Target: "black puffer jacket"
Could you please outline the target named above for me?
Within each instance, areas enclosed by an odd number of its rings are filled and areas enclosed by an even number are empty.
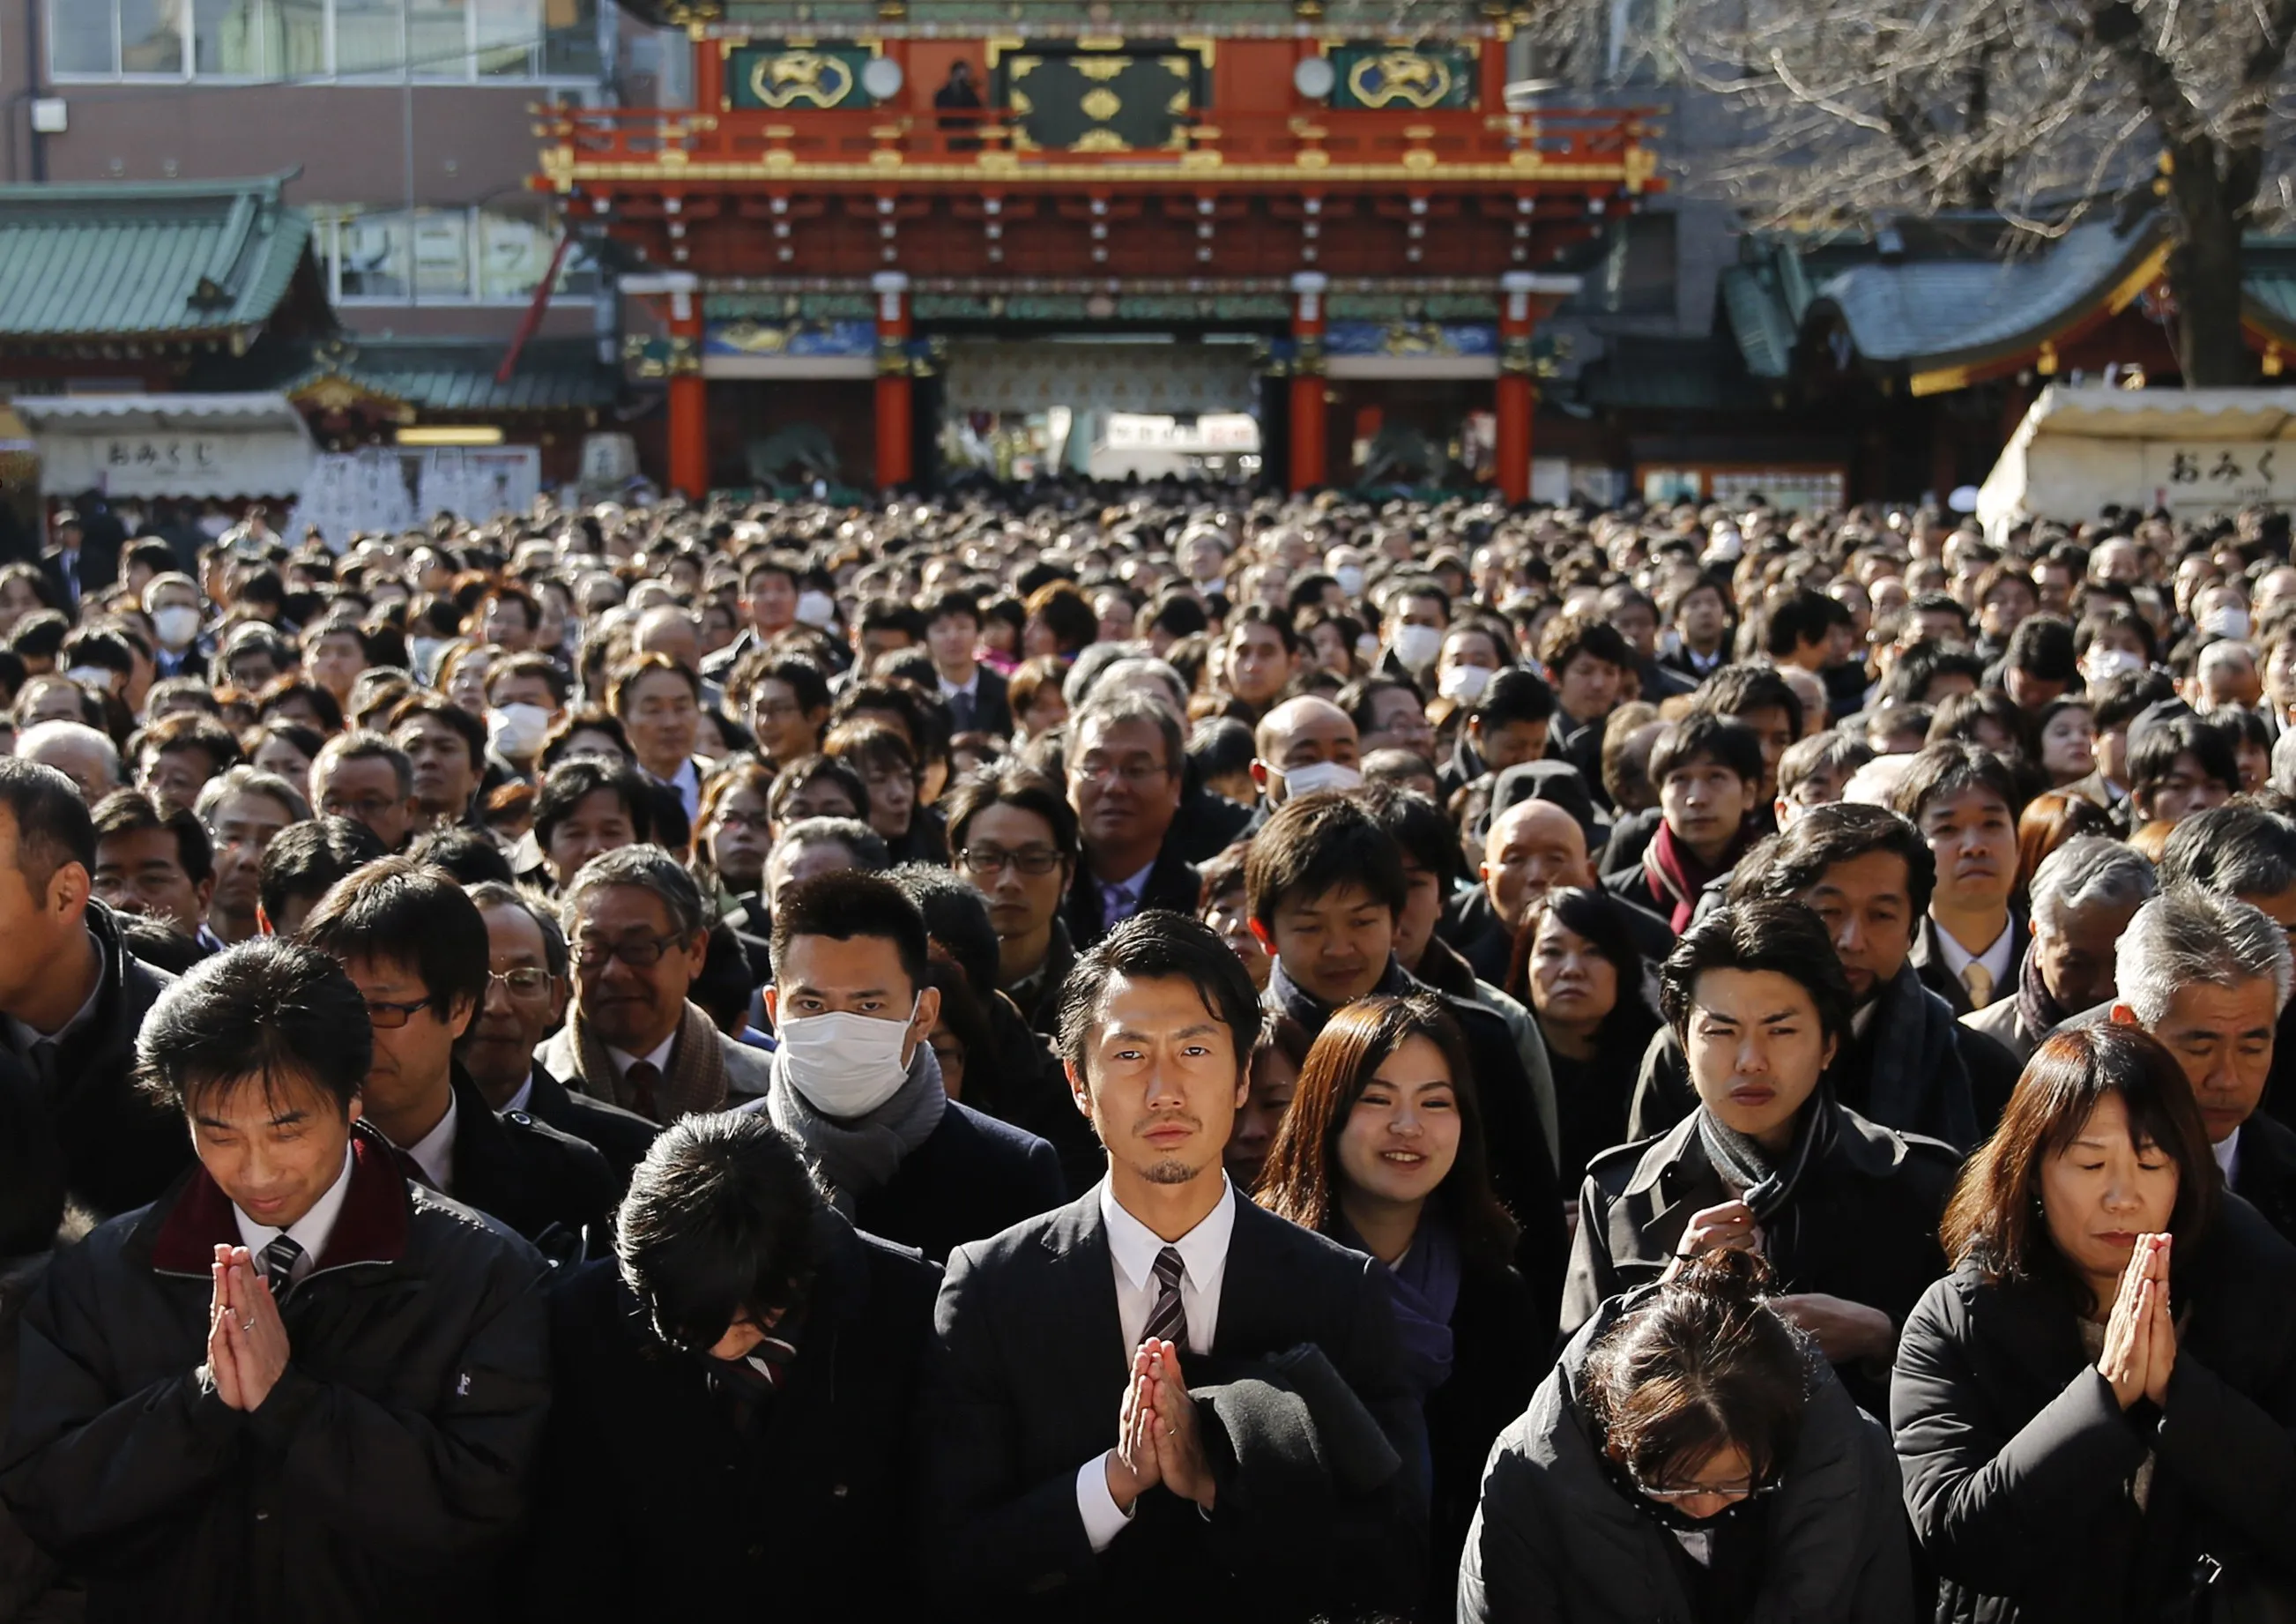
[[[2296,1593],[2296,1252],[2243,1201],[2228,1196],[2210,1233],[2176,1257],[2172,1298],[2180,1324],[2179,1347],[2164,1407],[2140,1401],[2125,1414],[2083,1348],[2074,1312],[2037,1286],[1988,1282],[1972,1264],[1932,1286],[1903,1331],[1890,1404],[1908,1509],[1925,1555],[1943,1580],[1937,1619],[1974,1624],[2112,1624],[2175,1617],[2200,1554]],[[2150,1450],[2153,1463],[2143,1511],[2128,1488]]]
[[[1635,1506],[1602,1465],[1600,1443],[1581,1406],[1585,1366],[1596,1343],[1642,1297],[1608,1302],[1574,1337],[1521,1418],[1500,1435],[1485,1471],[1480,1508],[1469,1535],[1458,1588],[1458,1624],[1696,1624],[1698,1614],[1677,1573],[1674,1536]],[[1863,1414],[1822,1364],[1814,1364],[1800,1445],[1780,1469],[1783,1488],[1766,1504],[1764,1577],[1748,1618],[1759,1624],[1910,1624],[1915,1612],[1896,1469],[1883,1429]]]
[[[90,1620],[218,1620],[238,1624],[483,1620],[496,1616],[497,1564],[525,1513],[547,1403],[548,1351],[541,1260],[529,1245],[487,1218],[404,1180],[381,1136],[357,1128],[350,1189],[318,1265],[281,1303],[291,1361],[261,1406],[249,1413],[227,1407],[204,1374],[212,1247],[241,1241],[229,1199],[197,1168],[160,1202],[111,1221],[56,1257],[24,1317],[19,1389],[0,1477],[0,1491],[31,1537],[86,1581]]]

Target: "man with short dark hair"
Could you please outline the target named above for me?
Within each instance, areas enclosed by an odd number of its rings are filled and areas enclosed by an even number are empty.
[[[1451,795],[1484,774],[1548,755],[1556,709],[1555,693],[1546,681],[1531,671],[1511,668],[1496,672],[1478,698],[1466,706],[1466,720],[1439,780],[1445,794]]]
[[[767,1054],[724,1035],[688,994],[705,965],[710,923],[698,886],[684,866],[658,846],[633,844],[595,856],[573,876],[562,902],[561,919],[572,952],[575,997],[564,1026],[537,1052],[543,1065],[567,1085],[663,1125],[695,1111],[712,1111],[767,1092],[771,1084]]]
[[[530,1614],[579,1624],[639,1618],[702,1619],[741,1595],[770,1595],[775,1612],[803,1620],[887,1620],[918,1610],[917,1565],[889,1534],[907,1519],[920,1349],[930,1331],[939,1271],[910,1250],[858,1232],[823,1198],[792,1143],[758,1116],[731,1113],[687,1118],[669,1127],[637,1171],[620,1210],[619,1263],[599,1259],[571,1273],[551,1292],[554,1379],[528,1603]]]
[[[762,995],[780,1043],[772,1058],[773,1090],[755,1106],[800,1143],[824,1181],[838,1208],[868,1232],[918,1248],[931,1259],[1060,1204],[1067,1193],[1058,1155],[1046,1141],[948,1098],[930,1039],[939,1013],[941,993],[927,981],[929,932],[917,903],[885,877],[848,870],[799,882],[779,894],[774,913],[773,980]]]
[[[349,818],[366,826],[389,852],[402,849],[414,830],[421,811],[414,796],[413,766],[406,753],[379,733],[355,730],[329,738],[310,767],[311,799],[317,812],[327,816]]]
[[[242,753],[231,731],[213,717],[196,712],[173,713],[152,723],[133,739],[136,784],[167,812],[193,807],[205,784],[240,760]]]
[[[1750,845],[1751,821],[1757,809],[1763,765],[1759,741],[1749,728],[1708,713],[1694,713],[1677,722],[1666,723],[1652,750],[1648,775],[1660,794],[1660,819],[1636,865],[1603,877],[1605,888],[1665,919],[1677,935],[1687,927],[1705,887],[1729,873]]]
[[[336,883],[363,865],[388,854],[381,842],[365,824],[345,817],[322,816],[282,828],[264,847],[258,885],[258,919],[263,935],[295,935],[312,910]]]
[[[1084,957],[1064,989],[1061,1043],[1070,1088],[1110,1153],[1109,1176],[1080,1200],[953,1253],[939,1297],[922,1422],[927,1575],[946,1608],[979,1615],[1145,1621],[1191,1609],[1216,1617],[1292,1618],[1320,1611],[1404,1613],[1421,1594],[1426,1520],[1425,1427],[1404,1373],[1389,1296],[1372,1264],[1241,1199],[1223,1173],[1223,1149],[1249,1088],[1247,1064],[1260,1022],[1249,976],[1218,936],[1192,919],[1153,910],[1125,922]],[[1341,1413],[1377,1427],[1397,1464],[1338,1481],[1323,1430]],[[1279,1367],[1311,1351],[1321,1398],[1286,1403]],[[1267,1425],[1280,1414],[1295,1423],[1283,1434]]]
[[[1192,912],[1196,901],[1199,876],[1167,841],[1183,801],[1184,744],[1179,719],[1162,704],[1135,692],[1089,701],[1070,721],[1066,758],[1070,797],[1078,814],[1082,856],[1066,903],[1070,935],[1080,952],[1124,919],[1150,907]]]
[[[188,807],[165,812],[142,790],[119,790],[94,807],[92,820],[96,838],[95,894],[115,911],[150,918],[210,952],[224,945],[207,930],[206,915],[215,885],[212,850],[204,828]]]
[[[596,1150],[515,1110],[499,1118],[455,1058],[454,1047],[470,1026],[489,982],[488,931],[474,905],[444,871],[398,856],[368,864],[332,888],[305,924],[299,938],[339,960],[362,993],[373,1033],[373,1059],[362,1092],[365,1120],[405,1155],[410,1176],[506,1224],[557,1258],[603,1253],[617,1187]]]
[[[1983,1010],[1999,997],[2011,996],[2020,983],[2029,929],[2023,910],[2016,905],[2019,859],[2016,824],[2022,803],[2013,771],[2004,758],[1964,741],[1948,739],[1919,751],[1896,791],[1895,808],[1920,829],[1936,864],[1936,885],[1916,936],[1911,960],[1926,985],[1946,1001],[1957,1017]]]
[[[373,1044],[360,992],[329,956],[300,944],[259,938],[206,960],[160,998],[143,1026],[139,1056],[156,1103],[197,1149],[199,1166],[169,1193],[59,1253],[23,1319],[21,1368],[0,1490],[32,1539],[85,1580],[93,1618],[480,1621],[496,1616],[498,1566],[523,1525],[549,1395],[541,1261],[525,1242],[402,1177],[390,1149],[359,1117]]]
[[[1013,727],[1005,677],[978,661],[980,615],[979,601],[969,593],[949,590],[933,600],[924,615],[924,636],[936,669],[939,693],[949,707],[951,733],[982,732],[996,738],[1009,738]]]
[[[411,769],[411,784],[422,828],[452,828],[468,819],[486,771],[486,730],[476,716],[439,696],[414,696],[402,702],[390,712],[390,741],[406,754]]]

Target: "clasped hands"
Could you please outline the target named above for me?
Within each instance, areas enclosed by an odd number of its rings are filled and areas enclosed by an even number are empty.
[[[1160,1484],[1209,1513],[1214,1506],[1216,1486],[1204,1449],[1194,1403],[1187,1392],[1177,1346],[1171,1341],[1151,1339],[1136,1351],[1121,1407],[1118,1447],[1104,1458],[1108,1489],[1115,1504],[1128,1516],[1140,1495]]]
[[[1888,1315],[1869,1306],[1823,1292],[1782,1294],[1770,1299],[1770,1306],[1815,1340],[1830,1364],[1845,1364],[1863,1361],[1888,1361],[1894,1353],[1897,1329]],[[1665,1276],[1670,1280],[1686,1260],[1716,1249],[1757,1251],[1758,1220],[1743,1200],[1733,1200],[1698,1211],[1690,1218]]]
[[[290,1342],[269,1285],[246,1248],[217,1245],[211,1267],[213,1288],[206,1362],[219,1397],[231,1408],[252,1412],[263,1403],[285,1369],[290,1355]]]
[[[2124,1272],[2105,1327],[2103,1347],[2095,1367],[2111,1384],[2115,1399],[2125,1412],[2141,1397],[2164,1407],[2177,1349],[2169,1302],[2171,1236],[2150,1233],[2140,1235]]]

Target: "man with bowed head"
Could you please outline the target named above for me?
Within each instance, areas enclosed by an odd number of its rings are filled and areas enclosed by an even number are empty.
[[[917,1248],[937,1262],[961,1242],[979,1240],[1060,1204],[1067,1189],[1058,1156],[1048,1142],[948,1098],[930,1038],[941,1013],[941,993],[926,981],[931,942],[924,916],[901,886],[880,875],[844,869],[787,886],[775,897],[772,952],[775,980],[762,993],[780,1041],[772,1060],[773,1091],[753,1105],[798,1142],[829,1188],[836,1208],[866,1232]]]
[[[1250,1085],[1246,1062],[1260,1023],[1250,977],[1219,938],[1197,921],[1157,910],[1127,922],[1084,956],[1064,987],[1060,1042],[1070,1088],[1109,1152],[1109,1175],[1081,1199],[951,1254],[929,1355],[920,1502],[927,1518],[927,1570],[939,1594],[1013,1619],[1263,1619],[1406,1609],[1419,1591],[1426,1521],[1425,1428],[1406,1377],[1388,1292],[1371,1262],[1240,1199],[1222,1170],[1222,1151]]]
[[[547,1340],[539,1258],[523,1241],[401,1175],[390,1147],[359,1119],[372,1045],[364,998],[334,960],[311,947],[261,937],[204,960],[155,1003],[138,1041],[143,1079],[187,1131],[200,1165],[168,1194],[59,1252],[23,1320],[21,1363],[0,1490],[29,1537],[86,1583],[92,1619],[487,1620],[495,1616],[496,1567],[523,1521],[547,1404]]]

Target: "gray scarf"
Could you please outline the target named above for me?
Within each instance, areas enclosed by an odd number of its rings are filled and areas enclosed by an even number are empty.
[[[1768,1224],[1787,1208],[1806,1170],[1830,1152],[1834,1140],[1834,1101],[1823,1082],[1805,1103],[1797,1122],[1793,1142],[1784,1158],[1775,1158],[1758,1142],[1728,1127],[1711,1111],[1702,1107],[1698,1113],[1698,1136],[1710,1165],[1761,1222]]]
[[[919,1041],[902,1085],[890,1099],[861,1117],[844,1121],[820,1113],[790,1078],[786,1049],[775,1051],[772,1063],[773,1085],[766,1107],[774,1124],[796,1138],[831,1189],[832,1203],[849,1219],[858,1197],[890,1183],[904,1157],[922,1145],[938,1126],[948,1103],[938,1060],[929,1043]]]

